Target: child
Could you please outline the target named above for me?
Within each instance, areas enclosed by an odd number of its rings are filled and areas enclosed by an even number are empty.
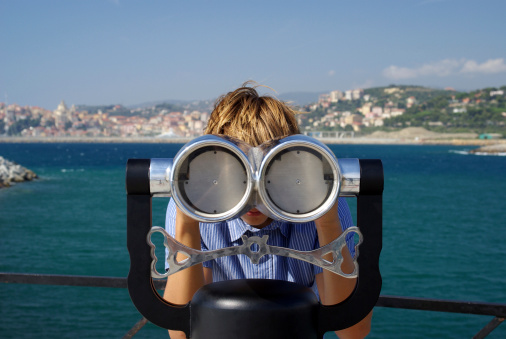
[[[254,208],[240,218],[217,223],[199,223],[179,210],[172,199],[168,206],[166,220],[166,229],[176,240],[189,247],[201,250],[213,250],[242,244],[241,235],[269,236],[268,244],[303,251],[310,251],[329,243],[341,235],[343,230],[353,225],[349,209],[345,199],[339,198],[334,207],[323,216],[313,222],[298,224],[273,220]],[[195,292],[205,284],[223,280],[253,278],[277,279],[295,282],[310,287],[319,295],[321,303],[325,305],[334,305],[346,299],[354,289],[356,280],[345,278],[308,263],[295,259],[270,255],[262,257],[258,265],[252,264],[248,257],[241,255],[220,258],[191,267],[168,277],[164,297],[168,301],[174,304],[186,304],[191,300]],[[268,96],[259,96],[255,88],[246,83],[241,87],[219,98],[210,117],[205,134],[225,134],[242,140],[255,147],[274,138],[300,133],[295,117],[295,111],[285,103]],[[365,319],[350,328],[335,332],[341,338],[363,338],[370,332],[372,312]],[[352,272],[353,262],[349,251],[343,251],[344,262],[342,266],[343,272]],[[184,338],[184,332],[169,331],[171,338]]]

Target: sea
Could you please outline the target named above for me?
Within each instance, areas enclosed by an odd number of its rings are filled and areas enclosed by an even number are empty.
[[[329,145],[338,158],[382,159],[385,177],[383,228],[383,247],[380,260],[380,268],[383,280],[382,295],[500,303],[506,304],[506,156],[469,155],[470,147],[431,145]],[[35,171],[41,179],[0,190],[0,272],[126,277],[129,269],[129,257],[126,246],[126,206],[125,173],[127,158],[172,158],[180,148],[182,144],[40,143],[2,143],[0,147],[0,155]],[[0,338],[120,338],[142,317],[131,302],[127,289],[36,285],[2,283],[0,287]],[[471,338],[494,317],[469,315],[375,307],[370,338]],[[155,198],[153,204],[153,224],[162,226],[168,198]],[[168,338],[167,331],[149,323],[134,338]],[[506,324],[501,324],[488,338],[506,338]],[[348,198],[351,209],[355,214],[356,199]],[[336,338],[333,333],[326,333],[325,338]]]

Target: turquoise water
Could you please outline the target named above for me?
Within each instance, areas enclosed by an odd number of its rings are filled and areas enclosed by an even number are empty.
[[[405,296],[506,303],[506,232],[505,227],[506,157],[463,155],[455,152],[466,148],[451,146],[397,146],[338,145],[330,147],[338,157],[379,158],[383,161],[385,173],[384,216],[384,234],[381,268],[383,283],[382,294]],[[0,155],[36,171],[42,179],[0,190],[0,271],[101,276],[127,276],[130,260],[126,248],[126,198],[124,186],[126,159],[134,158],[172,157],[182,145],[164,144],[0,144]],[[141,317],[131,302],[126,289],[0,284],[0,338],[106,338],[123,336]],[[492,317],[380,308],[375,308],[371,338],[470,338],[490,321]],[[167,199],[154,199],[153,223],[162,226]],[[165,330],[147,324],[136,337],[141,338],[166,337]],[[506,338],[506,328],[503,323],[489,338]]]

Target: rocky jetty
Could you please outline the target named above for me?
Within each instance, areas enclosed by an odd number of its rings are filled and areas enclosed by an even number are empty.
[[[506,143],[501,143],[503,144],[497,144],[485,146],[470,151],[470,153],[481,155],[506,155]]]
[[[0,188],[4,187],[8,187],[17,182],[30,181],[38,177],[36,173],[14,162],[9,161],[0,156]]]

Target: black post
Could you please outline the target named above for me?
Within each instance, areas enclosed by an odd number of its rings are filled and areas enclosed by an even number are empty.
[[[344,301],[334,306],[321,306],[319,314],[319,332],[322,339],[324,332],[345,329],[357,323],[369,314],[375,305],[380,295],[382,281],[379,269],[379,258],[382,246],[382,203],[383,181],[383,168],[380,160],[366,159],[368,160],[360,160],[360,192],[357,198],[357,224],[363,236],[363,241],[359,248],[358,264],[359,268],[357,282],[354,292]]]
[[[150,159],[129,159],[127,165],[126,181],[127,195],[127,244],[131,263],[128,278],[128,288],[132,301],[141,314],[154,324],[164,328],[184,331],[188,337],[190,333],[190,308],[189,304],[182,306],[173,305],[162,299],[155,289],[151,275],[151,262],[150,247],[147,242],[147,235],[152,226],[152,214],[151,197],[149,187],[149,173]]]

